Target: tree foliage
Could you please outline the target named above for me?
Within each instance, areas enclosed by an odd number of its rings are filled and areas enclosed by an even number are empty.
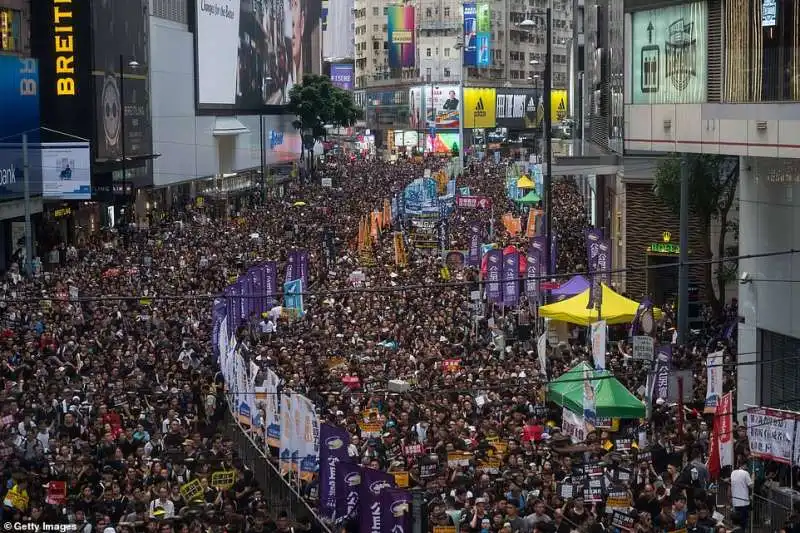
[[[303,77],[302,83],[293,86],[289,93],[288,111],[298,117],[292,124],[298,129],[302,130],[304,134],[309,134],[316,141],[322,139],[326,136],[326,125],[336,127],[352,127],[361,115],[360,109],[355,106],[351,93],[334,86],[327,76],[308,74]]]
[[[655,176],[654,193],[678,215],[681,203],[680,185],[681,181],[681,164],[687,164],[689,174],[689,204],[690,212],[701,226],[700,230],[703,237],[703,254],[705,259],[711,259],[713,255],[711,237],[712,220],[719,223],[720,229],[716,246],[716,255],[721,258],[726,256],[726,238],[733,225],[728,219],[729,214],[735,200],[738,183],[738,158],[701,154],[673,154],[659,162]],[[735,272],[735,264],[722,263],[716,266],[709,264],[705,266],[705,282],[709,303],[716,312],[721,312],[724,304],[726,282],[731,280],[731,267]],[[716,277],[716,292],[712,280]],[[680,243],[682,247],[689,243]]]

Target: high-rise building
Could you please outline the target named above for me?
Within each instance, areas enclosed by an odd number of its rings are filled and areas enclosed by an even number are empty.
[[[437,82],[458,82],[461,78],[461,48],[463,29],[463,3],[459,0],[416,0],[403,5],[415,7],[415,67],[392,69],[388,61],[387,19],[389,6],[400,5],[390,0],[355,0],[355,59],[356,87],[362,89]],[[569,51],[572,47],[572,0],[504,0],[489,3],[488,62],[483,66],[465,68],[466,84],[476,86],[542,86],[546,51],[546,21],[543,13],[552,1],[553,27],[553,87],[566,89],[569,83],[569,74],[572,63]],[[525,20],[534,21],[533,25],[520,25]]]

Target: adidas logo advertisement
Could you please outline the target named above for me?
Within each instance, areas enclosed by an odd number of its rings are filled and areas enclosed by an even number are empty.
[[[485,117],[487,116],[484,104],[483,97],[479,97],[476,103],[474,111],[474,117]]]

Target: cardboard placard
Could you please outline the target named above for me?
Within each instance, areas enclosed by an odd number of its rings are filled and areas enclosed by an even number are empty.
[[[400,488],[407,488],[409,485],[409,474],[406,470],[401,472],[394,472],[392,473],[394,477],[396,485]]]
[[[633,530],[635,523],[635,518],[625,513],[616,510],[612,512],[611,522],[611,526],[622,530],[629,531]]]

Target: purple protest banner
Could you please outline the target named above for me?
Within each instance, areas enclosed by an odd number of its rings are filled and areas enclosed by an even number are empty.
[[[255,315],[259,317],[263,311],[263,301],[261,297],[262,291],[262,282],[261,269],[258,267],[253,267],[248,270],[247,275],[249,279],[250,297],[248,301],[249,316]]]
[[[346,462],[337,463],[335,483],[335,515],[338,521],[358,517],[360,493],[360,487],[362,483],[362,468],[358,465]]]
[[[235,315],[234,294],[233,285],[224,288],[223,295],[225,300],[227,328],[228,334],[231,335],[235,331],[236,323]]]
[[[263,291],[265,298],[265,309],[269,310],[276,304],[277,284],[277,263],[274,261],[268,261],[262,265],[263,273]]]
[[[599,252],[599,245],[603,237],[603,233],[602,229],[594,228],[587,228],[584,230],[586,243],[587,263],[588,267],[587,270],[591,270],[596,264],[595,260]]]
[[[222,324],[227,319],[227,306],[225,298],[215,298],[212,308],[212,352],[215,359],[218,359],[220,355],[219,348],[219,337]]]
[[[293,250],[288,252],[285,276],[285,284],[298,278],[297,272],[298,268],[298,256],[296,251]]]
[[[371,468],[362,468],[362,480],[359,491],[360,521],[359,531],[362,533],[381,533],[386,530],[381,528],[382,515],[381,502],[380,496],[383,490],[394,487],[394,477],[390,474]]]
[[[541,268],[542,272],[539,273],[540,276],[547,276],[550,272],[547,265],[545,264],[544,255],[545,249],[547,246],[547,238],[542,235],[540,235],[531,239],[531,247],[539,253],[539,265]]]
[[[320,425],[320,458],[319,499],[320,513],[327,518],[334,519],[336,510],[336,479],[339,472],[338,464],[349,460],[348,453],[348,447],[350,440],[350,436],[347,430],[330,424],[325,423]]]
[[[245,273],[238,278],[237,284],[239,285],[239,298],[240,322],[246,322],[249,318],[249,303],[251,299],[252,291],[250,287],[250,282],[249,278]]]
[[[539,294],[539,282],[538,277],[540,273],[541,251],[536,249],[532,244],[528,249],[526,256],[527,265],[525,287],[525,293],[530,303],[538,302]]]
[[[488,302],[493,303],[502,303],[501,281],[503,268],[503,261],[502,250],[492,249],[486,253],[487,262],[486,277],[487,281],[486,288],[486,297]]]
[[[512,252],[504,256],[503,261],[503,302],[505,306],[514,307],[518,305],[519,295],[519,265],[520,261],[518,252]]]
[[[551,235],[550,252],[550,257],[549,274],[553,275],[557,272],[558,244],[557,235]]]
[[[471,266],[479,266],[480,262],[480,251],[481,229],[479,224],[471,224],[469,231],[469,246],[467,262]]]
[[[298,271],[296,275],[297,278],[302,280],[302,284],[303,290],[307,290],[308,285],[309,265],[309,253],[307,249],[297,251],[297,263]]]
[[[611,239],[605,239],[600,241],[598,249],[597,263],[597,269],[600,275],[601,282],[610,287],[611,283],[612,254],[611,245]]]
[[[387,488],[382,491],[380,497],[382,512],[381,522],[379,531],[386,531],[394,533],[405,533],[411,531],[411,493],[406,490],[394,488]]]
[[[660,399],[667,400],[669,395],[669,380],[671,369],[672,345],[661,345],[656,350],[656,360],[655,377],[653,385],[654,388],[652,396],[655,400]]]

